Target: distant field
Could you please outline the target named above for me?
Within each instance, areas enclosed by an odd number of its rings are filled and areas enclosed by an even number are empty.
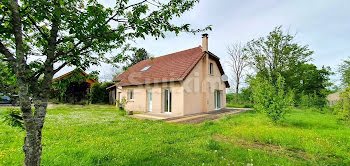
[[[277,125],[272,124],[265,116],[252,112],[247,112],[242,114],[224,117],[218,121],[212,122],[206,122],[200,125],[182,124],[175,124],[156,121],[133,119],[125,116],[120,112],[116,111],[114,106],[105,106],[94,105],[90,106],[65,106],[48,110],[48,114],[43,133],[43,165],[245,165],[249,164],[258,165],[350,165],[350,127],[336,121],[332,115],[324,114],[302,110],[294,110],[287,116],[285,121]],[[25,132],[18,128],[11,127],[0,122],[0,165],[22,165],[23,158],[22,145]],[[6,108],[0,108],[1,115]]]

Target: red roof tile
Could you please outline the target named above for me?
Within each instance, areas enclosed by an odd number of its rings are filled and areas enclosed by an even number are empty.
[[[113,81],[121,81],[116,85],[134,85],[152,83],[162,82],[181,81],[186,77],[198,62],[204,54],[203,53],[202,48],[199,46],[194,48],[170,54],[152,59],[142,61],[131,67],[126,71],[114,79]],[[144,71],[140,71],[148,66],[152,66],[148,70]]]
[[[189,74],[195,66],[200,60],[204,55],[201,46],[193,48],[170,54],[155,58],[142,61],[131,67],[126,71],[114,79],[112,80],[119,82],[115,85],[107,88],[108,89],[117,86],[136,85],[154,83],[168,82],[177,81],[183,81]],[[215,59],[217,61],[221,74],[224,74],[223,70],[218,57],[214,56],[214,54],[208,52],[211,58]],[[151,67],[145,71],[140,71],[148,66]],[[228,82],[225,82],[226,86],[229,87]]]

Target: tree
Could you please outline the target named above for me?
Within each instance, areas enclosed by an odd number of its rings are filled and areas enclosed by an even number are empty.
[[[259,77],[252,79],[251,83],[253,96],[254,108],[259,112],[265,113],[271,120],[275,123],[284,118],[284,115],[288,112],[290,108],[293,104],[292,102],[292,98],[293,94],[292,93],[286,94],[284,89],[285,81],[284,83],[284,79],[280,74],[275,82],[272,78],[272,77],[265,78],[263,77]]]
[[[130,67],[136,64],[141,61],[149,59],[150,57],[147,51],[143,48],[138,48],[140,49],[135,49],[133,54],[132,55],[129,59],[129,63],[124,67],[124,71],[128,69]]]
[[[106,82],[104,83],[95,83],[91,88],[91,103],[94,104],[99,104],[97,103],[104,104],[108,104],[109,102],[109,91],[105,89],[115,84],[115,82]]]
[[[314,64],[310,64],[313,51],[309,50],[307,45],[304,46],[300,45],[294,41],[295,36],[283,31],[281,26],[274,29],[267,37],[264,37],[248,42],[247,47],[247,52],[250,59],[250,63],[256,71],[257,76],[267,78],[271,77],[273,82],[277,81],[278,75],[281,75],[285,80],[286,86],[284,88],[294,90],[295,94],[298,95],[304,92],[308,94],[313,94],[315,90],[320,97],[325,97],[323,92],[329,84],[329,76],[332,74],[329,67],[322,67],[322,69],[318,69]],[[300,96],[295,97],[300,99]]]
[[[116,0],[115,7],[105,7],[96,0],[83,1],[79,0],[54,0],[50,1],[42,0],[8,0],[0,2],[0,52],[13,69],[17,80],[17,86],[19,90],[19,100],[25,126],[26,135],[23,149],[25,153],[24,165],[40,165],[42,149],[41,141],[42,137],[42,130],[45,120],[51,82],[53,75],[66,66],[73,66],[84,69],[92,65],[96,65],[107,59],[105,53],[114,49],[123,47],[130,40],[137,38],[144,38],[148,35],[158,38],[165,37],[165,32],[173,32],[177,34],[181,32],[199,32],[203,30],[211,30],[210,26],[203,29],[190,29],[190,24],[176,25],[169,22],[175,17],[181,17],[183,13],[191,9],[199,0],[170,0],[166,3],[150,0],[144,0],[134,3],[124,0]],[[119,54],[108,61],[116,63],[125,58]],[[32,95],[34,103],[34,113],[31,108],[30,97]]]
[[[229,56],[229,65],[231,68],[232,73],[233,71],[235,83],[236,85],[235,89],[236,97],[236,103],[238,103],[239,91],[239,87],[241,79],[243,75],[244,70],[248,65],[248,57],[244,50],[244,47],[240,44],[232,44],[232,45],[227,47],[227,52]]]
[[[250,57],[250,61],[251,65],[255,68],[258,74],[267,77],[269,75],[276,81],[279,74],[283,76],[288,73],[293,72],[289,69],[295,69],[300,65],[310,61],[311,59],[310,57],[314,52],[309,50],[308,46],[301,46],[294,42],[294,37],[288,33],[283,32],[282,25],[274,29],[266,38],[262,37],[256,40],[248,41],[247,48],[247,52]]]
[[[343,86],[347,87],[350,83],[350,58],[349,56],[348,60],[344,60],[344,62],[340,65],[339,66],[338,71],[340,72],[341,76],[341,81]]]

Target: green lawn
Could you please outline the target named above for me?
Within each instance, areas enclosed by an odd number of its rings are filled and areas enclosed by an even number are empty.
[[[67,106],[49,110],[43,133],[43,165],[182,165],[246,165],[250,163],[254,165],[350,165],[350,127],[337,122],[332,115],[324,114],[302,110],[295,110],[288,114],[285,121],[277,125],[272,124],[266,117],[258,113],[248,112],[238,115],[224,117],[218,121],[212,122],[206,122],[200,125],[191,125],[175,124],[155,121],[132,119],[117,112],[113,106]],[[21,129],[12,127],[0,122],[0,165],[22,165],[23,156],[22,147],[24,133]],[[0,108],[0,113],[4,111],[4,108]]]

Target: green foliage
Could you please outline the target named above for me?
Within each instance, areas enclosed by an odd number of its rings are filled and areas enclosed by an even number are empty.
[[[71,102],[75,103],[75,97],[70,94],[74,92],[67,92],[67,91],[69,87],[70,86],[74,84],[77,86],[79,86],[83,84],[85,80],[89,79],[93,79],[97,80],[97,78],[98,72],[91,72],[91,73],[87,75],[83,75],[82,73],[85,72],[81,69],[78,68],[72,71],[72,75],[66,77],[55,81],[55,82],[52,83],[51,94],[52,92],[51,96],[52,98],[56,98],[61,102]],[[74,98],[70,100],[74,100],[74,101],[69,101],[69,96]],[[87,96],[85,100],[89,100]],[[74,91],[74,89],[78,90],[78,88],[73,88]],[[77,102],[79,102],[80,101],[76,101]]]
[[[128,68],[144,60],[150,59],[150,55],[148,53],[144,48],[140,48],[138,49],[134,48],[133,50],[133,54],[128,59],[127,65],[123,68],[125,72]]]
[[[7,112],[6,110],[3,114],[4,117],[3,122],[11,126],[15,127],[19,127],[23,129],[24,128],[24,124],[22,116],[22,112],[18,109],[14,108],[7,108]]]
[[[241,89],[241,93],[238,94],[238,99],[235,98],[237,98],[236,94],[232,93],[227,93],[226,96],[226,103],[232,106],[227,106],[230,107],[238,107],[236,108],[242,107],[247,108],[251,108],[252,103],[251,96],[251,88],[249,87],[247,88],[245,88]]]
[[[29,102],[29,96],[33,96],[36,103],[44,105],[48,99],[53,75],[66,66],[73,66],[79,68],[85,69],[93,65],[98,65],[102,62],[113,63],[119,63],[125,61],[125,55],[117,54],[112,57],[107,57],[106,53],[113,50],[122,48],[126,46],[128,42],[148,36],[159,38],[165,38],[167,32],[171,32],[177,35],[181,32],[188,32],[195,33],[207,30],[211,30],[211,26],[208,26],[203,29],[192,29],[189,23],[178,25],[171,23],[174,18],[180,18],[186,12],[192,9],[199,1],[197,0],[171,0],[164,3],[157,1],[148,1],[146,0],[137,2],[128,0],[116,0],[111,7],[106,7],[97,0],[90,0],[86,1],[78,0],[60,0],[56,1],[36,0],[22,0],[18,1],[11,0],[9,1],[0,1],[0,14],[1,18],[0,27],[0,54],[5,56],[15,73],[20,91],[19,95],[22,111],[28,111],[31,106]],[[31,118],[31,116],[24,116],[26,122],[32,123],[35,130],[27,130],[28,138],[32,139],[36,144],[26,144],[29,146],[24,146],[26,155],[25,165],[32,165],[36,161],[35,165],[40,165],[39,155],[31,155],[34,154],[39,154],[39,148],[33,146],[41,146],[41,132],[45,119],[46,107],[39,109],[35,109],[35,116],[44,116],[41,118]],[[59,96],[63,99],[65,90],[59,90]],[[59,87],[68,87],[67,84]]]
[[[299,94],[300,98],[297,104],[298,106],[307,107],[311,107],[322,108],[326,106],[327,102],[326,98],[324,97],[326,93],[325,91],[320,91],[321,95],[317,94],[317,93],[315,90],[314,92],[310,94],[305,94],[303,91],[300,95]]]
[[[350,58],[349,56],[348,60],[344,60],[344,62],[340,65],[339,66],[338,71],[340,72],[341,76],[341,81],[344,86],[346,86],[350,84]]]
[[[125,107],[128,102],[128,101],[124,96],[121,100],[120,102],[118,99],[116,100],[117,106],[119,110],[125,110]]]
[[[4,59],[4,57],[0,55],[0,93],[7,94],[12,94],[15,92],[17,81],[13,70],[6,61],[2,60]]]
[[[115,84],[116,83],[110,82],[107,82],[103,83],[95,83],[91,88],[91,103],[94,104],[100,103],[101,104],[108,104],[109,102],[109,92],[106,88]]]
[[[83,1],[77,0],[62,0],[58,3],[39,0],[23,0],[19,2],[19,8],[22,18],[22,28],[25,55],[30,56],[35,55],[36,51],[41,55],[46,55],[47,49],[51,48],[53,43],[48,41],[53,34],[58,36],[54,41],[55,48],[52,57],[54,61],[65,62],[64,64],[83,68],[87,68],[91,65],[98,64],[102,61],[107,61],[113,63],[121,62],[127,59],[124,55],[119,54],[110,59],[105,58],[105,53],[114,49],[121,48],[126,45],[129,41],[139,38],[145,39],[146,36],[152,36],[156,38],[165,38],[167,32],[172,32],[177,35],[181,32],[187,32],[196,33],[205,30],[211,30],[211,25],[202,29],[191,29],[190,24],[175,25],[169,22],[176,17],[181,17],[185,12],[190,10],[199,2],[196,0],[171,0],[165,3],[157,2],[156,1],[148,3],[147,1],[137,2],[126,0],[116,0],[115,6],[110,7],[106,7],[96,0]],[[11,21],[10,3],[6,2],[0,2],[1,9],[0,14],[4,18],[0,25],[1,33],[0,37],[4,45],[8,45],[12,48],[15,48],[14,31],[14,26]],[[30,62],[28,66],[33,70],[33,74],[37,71],[46,67],[44,61],[38,59]],[[53,29],[52,25],[57,25]]]
[[[276,82],[279,75],[282,75],[285,81],[285,90],[293,90],[295,95],[296,102],[301,98],[300,94],[303,92],[307,95],[314,94],[315,91],[318,97],[323,98],[327,97],[324,91],[327,91],[326,87],[330,86],[329,77],[332,74],[329,67],[323,67],[319,70],[314,64],[310,64],[313,51],[310,50],[307,45],[303,46],[294,41],[294,37],[288,33],[284,32],[281,26],[276,28],[267,36],[249,42],[246,49],[250,58],[250,62],[257,72],[256,76],[265,78],[272,77],[272,83]]]
[[[253,93],[254,109],[255,107],[256,111],[264,113],[275,123],[284,118],[285,114],[290,110],[290,106],[292,106],[291,99],[291,97],[289,97],[285,94],[284,87],[285,83],[283,77],[281,76],[280,75],[274,85],[273,79],[270,77],[267,79],[258,77],[251,82]]]
[[[341,100],[334,106],[334,110],[337,115],[338,119],[346,121],[349,121],[350,119],[350,85],[349,87],[345,89],[346,90],[342,92],[340,96],[341,98]]]

